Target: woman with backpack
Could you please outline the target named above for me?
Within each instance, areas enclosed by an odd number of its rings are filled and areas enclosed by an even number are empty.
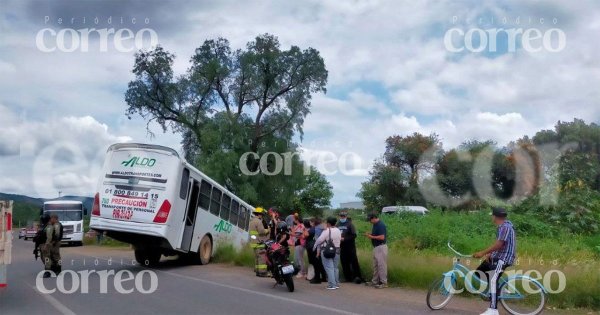
[[[336,226],[337,220],[334,216],[327,219],[327,228],[324,230],[316,241],[313,249],[317,250],[317,256],[320,256],[326,272],[328,284],[327,289],[332,290],[339,289],[339,269],[338,267],[340,256],[341,231]]]

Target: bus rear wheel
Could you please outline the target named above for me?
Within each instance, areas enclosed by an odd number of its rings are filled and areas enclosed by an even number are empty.
[[[201,265],[205,265],[209,263],[212,255],[212,242],[209,236],[205,235],[201,240],[199,247],[198,253],[199,257],[199,261]]]

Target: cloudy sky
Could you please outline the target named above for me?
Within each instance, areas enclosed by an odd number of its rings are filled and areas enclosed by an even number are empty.
[[[277,35],[283,46],[314,47],[321,52],[329,72],[328,94],[314,95],[311,113],[305,122],[303,146],[306,160],[327,156],[336,161],[323,167],[336,193],[331,205],[353,200],[373,160],[383,153],[385,137],[395,134],[405,135],[415,132],[439,134],[448,149],[468,139],[493,139],[501,145],[538,130],[551,128],[558,120],[571,120],[575,117],[600,122],[600,2],[594,1],[488,1],[385,1],[381,0],[233,1],[12,1],[0,0],[0,187],[0,191],[46,197],[56,196],[57,192],[92,195],[106,148],[110,143],[122,141],[150,142],[179,148],[180,136],[153,127],[155,139],[147,135],[144,121],[139,117],[129,120],[125,115],[124,91],[132,77],[133,52],[120,51],[110,36],[104,50],[98,36],[89,36],[89,51],[82,51],[82,38],[76,46],[69,36],[62,50],[42,51],[62,44],[48,32],[42,34],[43,46],[35,40],[43,30],[126,28],[136,32],[148,27],[155,32],[161,45],[177,55],[175,70],[183,72],[195,48],[208,38],[226,37],[236,49],[263,32]],[[514,50],[507,32],[492,38],[488,29],[520,29],[534,37],[532,49],[525,49],[521,36],[516,36]],[[357,157],[353,163],[336,162],[348,151]],[[477,36],[485,32],[489,35],[482,39]],[[451,31],[450,42],[443,39]],[[560,33],[565,36],[561,47]]]

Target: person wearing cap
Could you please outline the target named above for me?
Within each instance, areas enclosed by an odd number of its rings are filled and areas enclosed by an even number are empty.
[[[345,281],[350,282],[352,281],[358,284],[363,282],[356,252],[356,246],[355,241],[357,234],[356,229],[352,221],[348,216],[348,210],[342,210],[339,214],[339,219],[337,225],[338,229],[340,229],[342,236],[340,248],[340,260]]]
[[[368,214],[368,219],[373,226],[371,233],[364,234],[371,240],[373,247],[373,276],[372,281],[366,284],[374,287],[380,289],[388,287],[387,276],[387,258],[388,254],[387,239],[387,230],[385,224],[381,221],[376,213]]]
[[[264,227],[263,221],[263,217],[266,211],[261,207],[256,207],[253,212],[254,216],[251,220],[249,224],[249,233],[251,237],[250,241],[250,245],[253,249],[255,254],[255,272],[257,276],[262,277],[267,276],[268,272],[267,265],[265,259],[265,248],[264,244],[258,244],[267,240],[268,240],[269,233],[269,229]]]
[[[502,275],[505,269],[514,263],[516,250],[516,236],[514,228],[511,222],[507,218],[507,211],[503,208],[493,208],[491,214],[493,223],[497,226],[496,240],[491,246],[486,249],[473,254],[473,258],[485,258],[477,269],[476,276],[481,277],[485,274],[489,285],[490,299],[490,306],[482,315],[498,315],[497,304],[497,300],[498,280]]]

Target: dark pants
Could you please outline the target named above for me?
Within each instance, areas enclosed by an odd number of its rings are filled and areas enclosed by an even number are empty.
[[[341,247],[340,260],[345,281],[353,281],[357,278],[362,280],[361,272],[356,252],[356,247],[354,242],[348,243],[342,242]]]
[[[485,274],[488,285],[488,290],[490,293],[490,308],[497,309],[498,284],[499,280],[503,273],[505,269],[509,266],[504,261],[500,260],[484,260],[477,269],[478,270]],[[478,278],[480,274],[476,272],[475,274]]]
[[[309,261],[309,263],[313,265],[314,271],[314,276],[313,280],[317,281],[318,280],[325,281],[326,275],[326,273],[323,265],[321,259],[320,259],[316,256],[317,252],[313,250],[312,245],[311,247],[307,247],[307,254]]]

